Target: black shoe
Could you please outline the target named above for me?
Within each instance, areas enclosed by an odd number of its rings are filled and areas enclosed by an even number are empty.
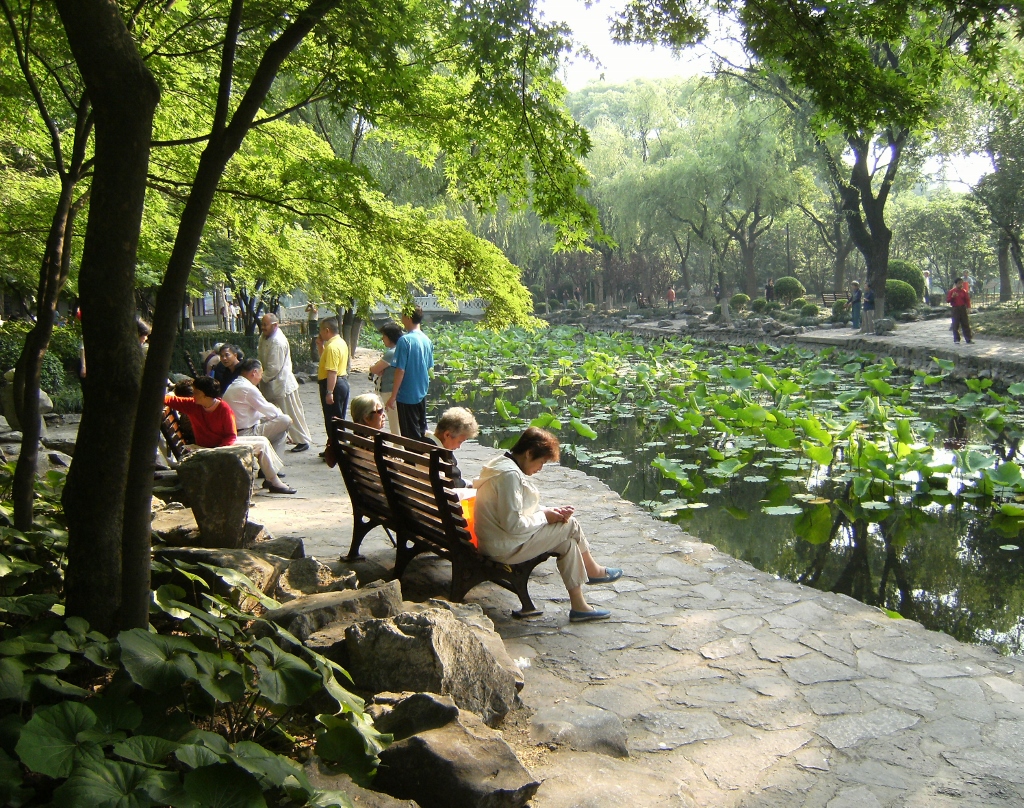
[[[968,344],[972,344],[972,340],[970,339],[966,339],[966,343]]]
[[[318,456],[323,459],[324,458],[326,458],[326,450],[321,452],[320,452]]]
[[[296,445],[288,451],[295,453],[304,452],[309,449],[309,443],[301,443]]]
[[[263,486],[269,493],[280,494],[295,494],[297,490],[285,485],[273,485],[268,481],[264,481]]]

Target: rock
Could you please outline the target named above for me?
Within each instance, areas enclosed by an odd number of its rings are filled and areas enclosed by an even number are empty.
[[[883,318],[875,321],[874,325],[875,335],[883,335],[895,330],[895,325],[893,320],[889,318]]]
[[[658,323],[658,327],[663,328],[670,328],[673,324],[673,320],[660,320]]]
[[[0,406],[11,430],[21,430],[21,424],[15,412],[14,399],[13,368],[4,377],[7,381],[0,390]],[[44,414],[51,412],[53,408],[52,400],[44,390],[39,390],[39,413]],[[46,422],[44,418],[42,422],[43,432],[45,433]]]
[[[538,743],[549,745],[565,745],[576,751],[596,752],[619,758],[628,757],[627,734],[619,717],[613,712],[592,706],[563,703],[537,713],[531,720],[531,738]]]
[[[5,444],[21,444],[23,437],[22,432],[18,431],[10,431],[8,432],[0,433],[0,443]]]
[[[355,571],[346,571],[337,576],[327,565],[312,558],[300,558],[291,561],[287,570],[278,580],[275,597],[281,603],[292,601],[301,596],[347,589],[356,589],[359,583]]]
[[[485,726],[478,717],[464,710],[458,710],[458,719],[443,726],[415,734],[394,743],[380,754],[380,764],[374,783],[375,787],[397,798],[414,799],[421,808],[521,808],[536,794],[540,784],[522,764],[500,733]]]
[[[481,606],[475,603],[455,603],[440,599],[431,599],[424,603],[404,602],[403,613],[415,612],[433,608],[442,608],[448,610],[474,633],[491,653],[499,664],[513,675],[517,692],[521,691],[525,684],[525,679],[522,671],[507,652],[503,640],[495,630],[493,622],[485,615]]]
[[[47,454],[48,461],[55,466],[65,468],[69,468],[72,461],[72,457],[64,453],[57,451],[52,451]]]
[[[194,547],[199,541],[199,530],[188,525],[179,525],[166,530],[154,530],[153,533],[158,537],[161,542],[170,547]]]
[[[43,438],[41,441],[42,445],[48,449],[69,455],[73,457],[76,446],[76,440],[54,438]]]
[[[382,693],[375,696],[366,711],[372,716],[375,728],[381,732],[392,734],[397,742],[412,735],[439,728],[457,720],[461,711],[450,696],[427,693]]]
[[[154,550],[155,559],[165,562],[180,561],[193,565],[205,564],[235,570],[247,576],[260,592],[268,595],[273,592],[279,577],[286,567],[286,560],[271,556],[265,556],[241,549],[214,549],[194,547],[168,547]],[[253,611],[259,602],[255,597],[243,593],[241,589],[224,581],[220,576],[204,567],[188,570],[204,579],[213,591],[234,601],[242,611]],[[162,583],[173,583],[185,589],[187,602],[202,606],[201,590],[195,584],[179,574],[154,573],[154,588]]]
[[[398,581],[389,581],[370,585],[359,590],[349,590],[302,596],[279,608],[267,612],[265,617],[281,626],[304,642],[313,634],[324,627],[337,623],[348,625],[373,618],[387,618],[400,614],[402,610],[401,588]],[[377,688],[382,689],[400,689],[404,688]]]
[[[272,538],[268,540],[255,542],[247,548],[256,552],[273,554],[288,559],[299,559],[305,557],[303,539],[291,537],[281,538]]]
[[[314,756],[304,765],[304,772],[314,788],[323,791],[339,791],[347,795],[356,808],[418,808],[413,800],[399,800],[386,794],[366,789],[354,783],[349,775],[343,772],[334,772],[329,764]]]
[[[394,618],[367,621],[350,626],[346,631],[346,644],[349,660],[347,668],[357,687],[372,691],[425,691],[450,695],[459,707],[479,714],[489,726],[500,724],[516,700],[515,677],[499,663],[477,636],[446,609],[431,609],[420,613],[401,614]]]
[[[264,525],[250,521],[246,521],[243,531],[243,548],[248,549],[255,543],[272,540],[274,537]]]
[[[184,458],[178,465],[178,477],[185,496],[193,512],[200,531],[202,546],[210,548],[242,548],[243,540],[256,467],[252,447],[245,445],[234,445],[197,451]]]

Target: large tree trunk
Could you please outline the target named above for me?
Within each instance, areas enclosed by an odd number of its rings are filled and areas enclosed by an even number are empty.
[[[1010,241],[1004,232],[1000,231],[998,237],[998,257],[1000,301],[1005,302],[1012,300],[1012,289],[1009,264],[1010,250]]]
[[[88,356],[89,373],[83,387],[84,406],[75,453],[63,497],[69,528],[68,566],[66,580],[66,614],[84,617],[94,629],[110,634],[121,626],[121,547],[128,453],[138,396],[141,356],[134,319],[134,300],[136,257],[144,200],[154,110],[160,93],[120,16],[117,5],[103,0],[56,0],[74,57],[93,103],[95,127],[94,174],[79,282],[84,342]]]

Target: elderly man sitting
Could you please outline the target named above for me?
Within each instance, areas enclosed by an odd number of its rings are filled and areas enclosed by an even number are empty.
[[[234,412],[238,436],[262,436],[267,438],[279,456],[284,451],[286,435],[293,421],[282,410],[267,400],[261,392],[258,386],[262,378],[262,365],[257,359],[246,359],[238,365],[238,377],[223,394],[223,398],[231,407]]]

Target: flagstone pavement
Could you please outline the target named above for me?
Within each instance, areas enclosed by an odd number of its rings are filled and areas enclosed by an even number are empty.
[[[550,504],[573,504],[599,561],[625,569],[624,578],[609,586],[586,587],[589,600],[613,610],[610,621],[570,625],[566,594],[552,562],[537,568],[530,590],[545,614],[525,621],[510,616],[519,601],[490,583],[475,588],[466,599],[481,605],[503,638],[512,657],[525,661],[525,707],[542,714],[557,708],[619,721],[626,732],[628,757],[530,744],[524,732],[515,743],[542,785],[532,804],[538,808],[607,808],[622,806],[772,806],[972,808],[1024,805],[1024,659],[1001,656],[987,647],[964,644],[907,620],[897,620],[852,599],[781,580],[734,559],[622,499],[600,481],[576,470],[549,465],[536,477]],[[300,490],[294,498],[258,494],[250,518],[267,525],[276,535],[302,537],[308,554],[333,562],[348,551],[352,512],[338,470],[327,468],[312,451],[287,457],[288,482]],[[407,600],[446,596],[450,566],[436,558],[420,556],[413,561],[402,585]],[[395,553],[379,528],[363,542],[368,561],[356,566],[363,581],[387,574]],[[457,455],[468,480],[495,451],[472,442]],[[322,424],[314,385],[302,386],[308,420],[319,437]],[[353,395],[369,390],[364,372],[353,371]],[[355,367],[366,368],[373,356],[360,350]],[[960,350],[986,351],[985,340]]]

